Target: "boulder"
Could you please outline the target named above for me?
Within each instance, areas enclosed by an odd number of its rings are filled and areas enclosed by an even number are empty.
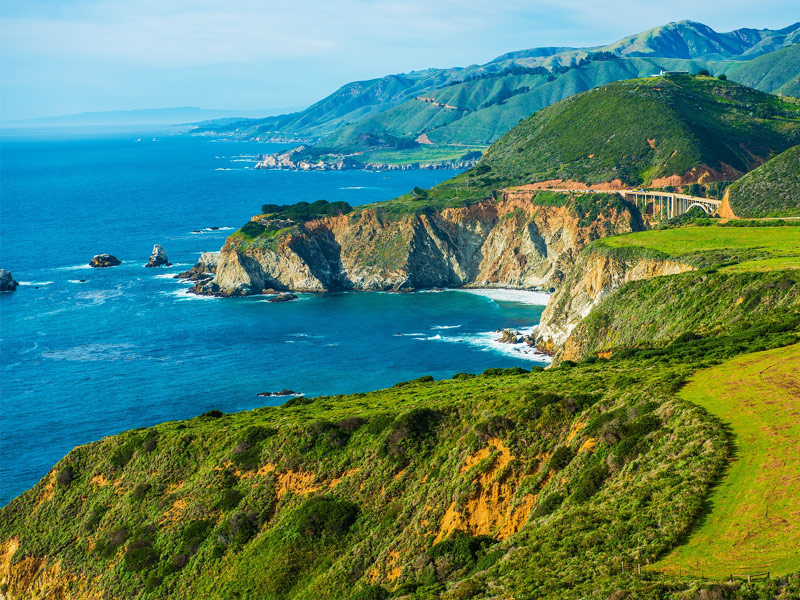
[[[211,280],[216,272],[219,256],[219,252],[203,252],[197,263],[190,270],[182,272],[173,277],[177,279],[185,279],[205,283]]]
[[[92,258],[89,264],[91,267],[98,268],[105,268],[120,265],[121,261],[114,256],[106,253],[96,255]]]
[[[501,343],[514,344],[520,343],[522,341],[522,337],[520,333],[509,329],[504,329],[500,338],[499,337],[496,341]]]
[[[160,244],[155,244],[151,255],[145,267],[171,266],[171,264],[168,260],[167,255],[163,248]]]
[[[282,293],[270,299],[269,298],[268,302],[275,303],[286,302],[298,299],[297,295],[290,293]]]
[[[11,272],[4,269],[0,269],[0,292],[6,292],[15,291],[18,285],[18,283],[13,277]]]

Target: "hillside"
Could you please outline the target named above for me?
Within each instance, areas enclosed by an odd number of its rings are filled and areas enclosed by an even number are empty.
[[[719,34],[701,23],[682,21],[649,30],[606,46],[587,48],[538,48],[505,54],[485,64],[453,69],[432,69],[347,84],[328,97],[301,112],[278,117],[199,127],[197,132],[215,132],[261,139],[321,141],[317,149],[307,151],[305,158],[315,158],[333,152],[355,155],[359,165],[383,160],[369,154],[376,149],[398,148],[403,156],[412,155],[417,139],[424,135],[421,144],[449,148],[447,159],[458,158],[458,146],[468,145],[487,146],[532,112],[579,92],[617,80],[649,76],[663,70],[728,72],[730,78],[736,79],[735,68],[766,53],[777,51],[798,41],[800,23],[777,31],[744,29]],[[798,76],[798,68],[787,61],[781,69],[773,69],[773,76],[758,78],[756,88],[771,92],[786,85]],[[421,162],[407,158],[404,162]],[[389,157],[391,165],[397,157]]]
[[[780,152],[800,141],[800,103],[778,98],[729,81],[691,75],[670,75],[662,77],[617,82],[570,98],[543,109],[518,125],[491,147],[473,172],[486,182],[519,185],[550,180],[569,180],[586,184],[614,183],[616,187],[675,185],[737,178],[756,166],[772,152]]]
[[[727,196],[731,209],[739,217],[775,217],[800,216],[800,146],[796,146],[773,158],[733,183],[727,190]]]
[[[800,339],[800,298],[787,279],[800,276],[796,269],[724,274],[715,268],[630,283],[609,293],[593,313],[622,297],[632,315],[663,307],[657,301],[670,286],[679,285],[681,307],[731,306],[744,313],[721,329],[700,330],[688,319],[669,341],[651,341],[651,330],[633,325],[623,350],[546,370],[498,369],[436,382],[423,378],[374,393],[292,400],[281,406],[228,415],[212,411],[193,419],[125,433],[74,449],[35,487],[3,508],[0,523],[0,584],[7,599],[69,594],[82,599],[101,593],[110,598],[258,598],[433,599],[520,597],[554,598],[759,597],[790,597],[800,591],[791,545],[772,546],[771,580],[747,585],[722,578],[706,580],[683,558],[679,574],[658,562],[688,539],[695,555],[707,527],[722,527],[704,501],[721,475],[738,492],[753,470],[724,472],[733,448],[725,428],[680,388],[688,381],[708,381],[703,370],[746,353],[785,346]],[[679,244],[684,262],[711,266],[752,259],[761,242],[751,237],[768,228],[694,227],[603,239],[609,251],[628,248],[632,238],[662,254]],[[760,503],[777,487],[790,507],[799,499],[770,464],[763,463],[774,486],[760,486],[746,501]],[[738,304],[718,295],[733,278],[749,277],[755,291]],[[718,252],[717,229],[742,237],[741,253]],[[737,576],[761,569],[763,561],[738,552]],[[770,521],[753,520],[754,535],[768,534]],[[798,227],[776,227],[766,232],[797,237]],[[798,527],[795,513],[780,510],[787,527]],[[612,305],[605,324],[626,319]],[[681,232],[693,245],[662,236]],[[750,378],[736,383],[739,392],[751,384]],[[684,285],[690,275],[698,284]]]
[[[745,62],[731,63],[723,70],[729,78],[744,85],[772,93],[789,96],[800,97],[800,68],[796,65],[800,64],[800,42],[790,46]]]

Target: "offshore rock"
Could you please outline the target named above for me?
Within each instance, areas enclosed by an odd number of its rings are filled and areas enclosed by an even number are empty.
[[[145,267],[150,267],[171,266],[171,264],[168,260],[166,252],[160,244],[155,244],[151,255]]]
[[[297,299],[298,297],[297,295],[290,293],[282,293],[270,299],[269,298],[268,302],[275,303],[280,303],[292,301]]]
[[[18,282],[14,279],[11,272],[4,269],[0,269],[0,292],[8,292],[15,291],[18,286]]]
[[[104,268],[121,265],[121,261],[114,256],[106,253],[96,255],[92,258],[89,264],[91,267],[98,268]]]

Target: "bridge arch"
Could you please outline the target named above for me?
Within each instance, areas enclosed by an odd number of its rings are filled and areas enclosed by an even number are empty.
[[[711,215],[715,212],[716,208],[712,208],[705,204],[696,202],[689,205],[684,212],[688,212],[692,208],[696,206],[704,210],[705,214]]]

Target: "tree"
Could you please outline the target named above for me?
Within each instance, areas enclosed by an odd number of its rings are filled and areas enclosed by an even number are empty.
[[[701,69],[703,70],[698,71],[697,75],[700,76],[711,76],[710,72],[706,69]]]
[[[720,74],[718,77],[719,80],[725,81],[727,80],[727,76],[724,74]]]

